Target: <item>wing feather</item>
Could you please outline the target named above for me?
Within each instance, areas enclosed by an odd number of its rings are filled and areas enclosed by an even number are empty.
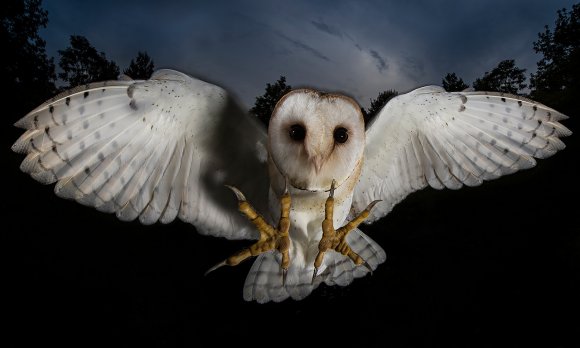
[[[172,70],[159,70],[145,81],[109,81],[90,84],[72,89],[55,97],[33,110],[14,125],[26,129],[12,147],[14,151],[27,154],[21,165],[21,169],[43,184],[55,183],[55,194],[116,215],[123,220],[139,219],[144,224],[171,222],[177,217],[196,226],[201,233],[232,238],[253,238],[257,236],[252,227],[237,211],[236,199],[224,188],[224,184],[234,185],[240,188],[259,210],[266,208],[268,181],[266,165],[260,159],[256,150],[258,143],[265,144],[266,131],[241,110],[232,98],[221,88]]]
[[[362,172],[353,197],[353,214],[362,211],[370,201],[379,199],[384,201],[373,209],[369,222],[384,216],[400,201],[412,192],[428,186],[438,189],[446,188],[459,189],[464,185],[476,186],[485,181],[532,167],[536,164],[535,158],[547,158],[566,147],[559,138],[570,135],[570,131],[558,121],[568,118],[558,111],[529,99],[508,94],[485,92],[445,92],[441,87],[427,86],[391,99],[367,129],[367,144]]]
[[[140,221],[145,224],[152,224],[158,221],[169,203],[169,197],[179,169],[179,162],[183,153],[184,143],[183,139],[181,139],[177,144],[173,146],[173,151],[166,166],[163,170],[153,189],[154,190],[153,194],[155,199],[151,199],[151,204],[147,205],[140,217]]]

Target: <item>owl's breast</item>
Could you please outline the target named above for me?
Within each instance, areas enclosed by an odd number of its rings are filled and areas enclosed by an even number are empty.
[[[290,254],[292,262],[301,267],[312,267],[314,260],[318,251],[318,245],[322,235],[322,222],[325,217],[325,203],[329,195],[329,192],[296,192],[296,189],[289,189],[291,195],[290,226],[289,232],[291,243]],[[335,228],[341,227],[344,223],[349,213],[352,202],[352,192],[348,194],[339,194],[339,192],[335,192],[334,201],[333,221]],[[279,197],[275,194],[273,190],[270,190],[269,209],[273,221],[277,221],[279,217],[280,213]]]
[[[309,241],[313,239],[317,241],[320,239],[322,222],[325,216],[325,203],[330,193],[325,191],[317,192],[312,192],[298,189],[293,187],[289,187],[291,199],[291,209],[290,213],[291,227],[290,227],[294,234],[294,240],[300,240]],[[333,220],[336,228],[340,227],[346,219],[349,213],[352,203],[354,183],[346,182],[336,189],[334,195],[334,207]],[[275,189],[271,188],[269,195],[269,210],[272,217],[272,221],[278,221],[280,213],[279,195]],[[358,175],[348,179],[348,181],[353,181],[358,180]]]
[[[294,264],[301,267],[311,267],[318,251],[318,245],[322,235],[322,222],[325,217],[325,203],[329,195],[329,191],[318,191],[314,192],[300,189],[288,184],[291,199],[290,222],[290,238],[291,242],[290,253]],[[339,186],[335,189],[334,196],[333,223],[336,228],[342,227],[350,211],[354,190],[359,178],[362,165],[362,159],[354,169],[349,177]],[[270,165],[270,186],[268,203],[271,222],[279,221],[280,214],[280,197],[284,191],[285,183],[284,178],[274,165]]]

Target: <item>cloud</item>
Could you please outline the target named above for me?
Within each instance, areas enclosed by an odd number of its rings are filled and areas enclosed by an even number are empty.
[[[403,92],[425,84],[438,84],[446,73],[455,72],[467,82],[483,75],[504,59],[515,59],[519,67],[534,72],[539,57],[531,47],[546,23],[553,27],[557,9],[570,6],[578,0],[528,1],[489,0],[485,2],[371,1],[362,6],[357,2],[340,0],[324,3],[307,1],[277,2],[253,0],[243,2],[194,2],[190,1],[150,2],[104,0],[97,2],[81,2],[72,0],[44,1],[43,6],[49,13],[49,25],[40,33],[47,43],[47,53],[58,58],[58,50],[67,47],[70,34],[85,35],[96,48],[125,68],[138,50],[146,50],[159,68],[166,67],[181,70],[236,91],[247,105],[253,104],[255,96],[263,93],[265,83],[272,82],[283,74],[295,85],[310,85],[355,95],[363,102],[375,97],[379,91],[392,88]]]
[[[315,21],[311,21],[311,24],[317,29],[323,32],[341,39],[343,38],[343,33],[338,29],[334,27],[332,27],[327,24],[320,21],[320,22]]]
[[[407,56],[403,57],[402,66],[403,70],[407,73],[408,76],[417,81],[421,80],[421,78],[425,73],[425,68],[423,63],[420,59],[413,57]]]
[[[379,71],[379,72],[383,73],[382,72],[388,69],[388,65],[385,60],[377,51],[373,50],[369,50],[371,57],[373,57],[374,58],[376,62],[376,66]]]
[[[319,51],[308,45],[300,41],[291,38],[279,32],[276,34],[281,37],[287,41],[291,43],[296,47],[310,53],[316,57],[325,61],[329,62],[331,61],[328,57],[324,55]]]

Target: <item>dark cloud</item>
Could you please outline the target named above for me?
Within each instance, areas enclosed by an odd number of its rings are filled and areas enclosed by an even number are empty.
[[[546,24],[553,28],[558,9],[571,7],[577,1],[569,0],[489,0],[484,2],[428,1],[375,1],[361,2],[338,0],[331,2],[315,2],[303,0],[288,2],[254,1],[237,2],[213,1],[175,1],[163,2],[102,0],[97,2],[66,0],[46,1],[42,4],[49,14],[49,25],[40,32],[47,43],[47,53],[58,61],[58,51],[68,47],[69,35],[84,35],[97,48],[124,69],[138,51],[147,51],[158,68],[174,68],[203,78],[239,93],[245,105],[253,105],[256,96],[263,93],[265,84],[273,82],[282,74],[294,85],[309,84],[360,96],[363,103],[375,97],[379,91],[389,89],[405,91],[427,84],[439,84],[447,72],[454,72],[469,83],[505,59],[515,59],[517,66],[535,73],[537,61],[542,58],[533,51],[533,43]]]
[[[425,67],[422,61],[418,58],[406,56],[403,60],[402,67],[407,74],[414,80],[420,80],[421,76],[425,74]]]
[[[311,21],[311,24],[317,29],[323,32],[341,39],[343,38],[343,34],[340,30],[325,23],[321,21]]]
[[[374,50],[371,50],[369,51],[371,56],[375,60],[377,69],[382,73],[384,71],[388,69],[388,65],[385,60],[378,52]]]
[[[292,44],[296,47],[307,52],[320,59],[330,62],[331,60],[326,56],[319,51],[312,47],[300,41],[291,38],[281,33],[277,33],[278,35],[279,36]]]

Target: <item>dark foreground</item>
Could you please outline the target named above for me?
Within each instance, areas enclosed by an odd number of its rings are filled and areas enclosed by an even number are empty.
[[[181,222],[150,226],[120,222],[116,218],[56,197],[50,187],[42,186],[17,170],[22,157],[8,150],[20,132],[5,124],[1,151],[5,157],[2,242],[3,336],[4,347],[28,347],[53,343],[59,346],[159,347],[245,345],[274,346],[353,343],[357,347],[455,346],[522,347],[580,347],[580,205],[578,121],[571,119],[563,123],[576,134],[564,140],[569,147],[548,160],[540,160],[536,168],[475,187],[454,191],[425,190],[411,195],[378,224],[362,228],[386,250],[389,259],[372,276],[357,280],[349,288],[321,287],[305,300],[262,305],[242,301],[242,287],[250,262],[235,268],[224,268],[204,278],[205,269],[249,243],[199,236],[191,226]]]

